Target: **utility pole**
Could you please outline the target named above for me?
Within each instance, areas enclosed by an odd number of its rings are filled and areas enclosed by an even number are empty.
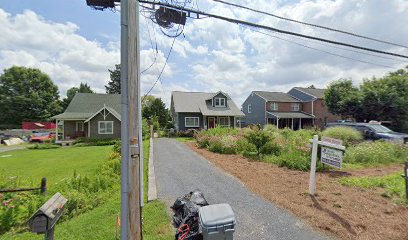
[[[122,96],[121,135],[122,148],[121,177],[121,240],[142,240],[141,225],[141,202],[143,198],[141,196],[141,160],[142,142],[140,136],[140,128],[141,124],[140,111],[141,104],[140,97],[140,87],[139,30],[139,13],[137,0],[121,0],[121,92]]]

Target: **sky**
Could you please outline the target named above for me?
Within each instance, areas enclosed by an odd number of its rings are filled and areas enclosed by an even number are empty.
[[[253,90],[288,92],[292,87],[307,87],[311,85],[321,88],[327,87],[330,82],[342,78],[351,78],[356,85],[366,78],[379,77],[408,65],[407,59],[372,53],[369,55],[346,48],[285,35],[251,28],[211,18],[196,19],[188,18],[184,29],[174,25],[173,30],[182,29],[182,34],[175,38],[166,36],[162,31],[169,34],[169,30],[163,29],[149,19],[146,12],[140,15],[140,38],[141,50],[140,54],[141,70],[148,69],[141,75],[142,95],[152,87],[164,65],[172,45],[173,47],[161,79],[152,90],[151,94],[164,100],[169,106],[171,91],[227,92],[239,106]],[[16,0],[10,1],[0,0],[0,74],[6,69],[14,65],[38,68],[47,73],[59,88],[61,97],[65,97],[67,89],[77,86],[82,82],[89,84],[94,91],[104,93],[109,77],[108,69],[114,69],[115,64],[120,64],[120,9],[100,11],[94,10],[87,6],[85,0]],[[339,29],[408,46],[408,0],[317,0],[313,1],[281,0],[227,0],[238,4],[289,18]],[[189,0],[186,7],[304,34],[408,55],[408,49],[362,39],[334,32],[306,26],[208,0]]]

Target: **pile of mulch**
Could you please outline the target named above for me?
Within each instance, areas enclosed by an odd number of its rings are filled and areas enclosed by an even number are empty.
[[[250,190],[283,208],[287,209],[307,222],[313,227],[335,235],[342,239],[368,239],[373,240],[394,239],[399,240],[408,239],[408,207],[394,204],[391,200],[380,196],[384,189],[365,189],[343,186],[338,181],[340,176],[383,176],[403,170],[402,165],[395,165],[378,168],[363,169],[340,172],[329,171],[316,174],[316,197],[309,196],[308,191],[309,172],[296,171],[278,167],[272,164],[261,162],[251,161],[241,156],[235,155],[216,154],[197,147],[195,143],[185,143],[194,151],[198,153],[214,164],[237,178]]]

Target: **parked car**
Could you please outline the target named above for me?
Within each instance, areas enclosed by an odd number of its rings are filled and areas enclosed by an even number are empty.
[[[44,132],[40,133],[35,133],[32,135],[31,136],[29,142],[32,143],[36,142],[41,143],[45,142],[43,141],[51,140],[55,138],[55,133],[47,132]]]
[[[375,121],[371,121],[368,123],[344,122],[327,123],[327,127],[344,126],[351,127],[361,132],[366,140],[377,140],[382,139],[391,141],[395,141],[401,143],[407,144],[408,142],[408,134],[403,133],[395,132],[388,128],[384,126],[379,122]]]

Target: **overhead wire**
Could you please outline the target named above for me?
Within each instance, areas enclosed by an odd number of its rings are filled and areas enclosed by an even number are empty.
[[[233,23],[240,24],[240,25],[253,27],[263,29],[270,31],[277,32],[285,34],[318,41],[330,43],[331,44],[344,46],[357,49],[388,55],[404,58],[408,58],[408,56],[406,55],[390,52],[380,50],[356,45],[327,39],[307,35],[289,31],[284,30],[272,27],[254,23],[237,19],[231,18],[209,13],[204,12],[192,9],[183,8],[169,4],[161,2],[141,0],[137,0],[142,3],[160,5],[179,10],[203,15]]]
[[[144,74],[147,71],[155,64],[157,60],[158,51],[157,44],[157,40],[155,43],[155,47],[154,47],[150,32],[149,28],[149,24],[147,20],[146,19],[148,18],[145,18],[147,27],[147,29],[150,41],[152,49],[154,52],[154,59],[152,63],[145,69],[143,71],[142,70],[140,74]],[[154,32],[154,29],[153,30]]]
[[[254,29],[250,29],[253,31],[262,34],[278,39],[306,48],[318,51],[323,52],[327,54],[355,61],[363,63],[369,64],[392,69],[397,69],[394,67],[382,64],[376,63],[371,62],[354,58],[346,56],[328,51],[316,48],[300,43],[287,39],[279,37],[275,35],[270,34],[260,31]]]
[[[285,17],[284,17],[270,13],[251,8],[237,4],[228,2],[221,0],[212,0],[212,1],[244,9],[254,12],[259,13],[277,18],[284,20],[301,24],[309,26],[327,30],[336,32],[356,37],[365,39],[382,43],[395,46],[402,47],[408,49],[408,46],[403,45],[398,43],[394,43],[392,42],[374,38],[342,30],[337,29],[330,27],[314,24]]]

